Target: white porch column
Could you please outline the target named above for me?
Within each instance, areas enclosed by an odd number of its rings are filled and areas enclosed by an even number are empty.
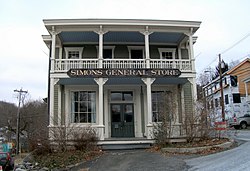
[[[150,58],[149,43],[149,35],[153,32],[149,32],[148,27],[147,25],[146,28],[144,32],[140,32],[145,36],[145,50],[146,64],[146,68],[150,68]]]
[[[98,96],[99,102],[98,118],[99,123],[98,121],[98,123],[100,140],[104,140],[104,121],[103,117],[104,115],[103,100],[104,99],[103,96],[103,86],[106,82],[109,79],[105,78],[96,78],[94,79],[97,84],[98,84],[99,88]]]
[[[147,116],[148,116],[147,119],[147,138],[150,139],[152,138],[152,126],[153,128],[152,121],[152,99],[151,86],[152,84],[155,80],[155,78],[142,78],[142,81],[146,84],[147,90]]]
[[[194,57],[193,44],[193,40],[192,33],[193,29],[191,27],[191,32],[188,34],[189,38],[189,47],[190,51],[189,49],[190,55],[190,59],[192,67],[192,71],[195,72],[195,61]]]
[[[50,98],[49,103],[50,101],[49,108],[49,126],[54,126],[54,78],[50,78],[50,86],[49,84],[50,88],[50,93],[49,97],[50,95],[49,100]]]
[[[103,57],[103,35],[108,31],[103,31],[103,28],[101,24],[100,26],[100,30],[95,32],[98,34],[99,34],[99,48],[98,63],[98,67],[100,68],[104,68],[102,67]]]
[[[59,85],[58,90],[58,125],[60,126],[62,124],[61,121],[62,112],[61,108],[62,102],[61,104],[62,100],[61,101],[62,97],[62,90],[61,85]]]
[[[55,82],[54,78],[51,78],[51,73],[52,72],[54,72],[54,65],[56,45],[56,34],[57,34],[54,27],[53,25],[51,33],[52,37],[52,43],[50,51],[51,50],[50,62],[52,63],[50,63],[51,67],[49,72],[50,72],[49,74],[50,78],[50,92],[49,96],[50,100],[49,109],[49,118],[50,116],[49,120],[50,126],[53,126],[54,124],[54,87],[55,83],[53,82]]]
[[[193,78],[188,78],[188,79],[191,84],[191,90],[192,88],[194,103],[197,99],[197,91],[196,82],[196,78],[195,77]]]

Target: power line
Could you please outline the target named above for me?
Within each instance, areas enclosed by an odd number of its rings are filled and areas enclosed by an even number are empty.
[[[248,37],[250,36],[250,33],[249,33],[246,35],[241,39],[228,48],[219,54],[224,54],[225,53],[237,45]]]
[[[250,32],[242,38],[231,46],[219,54],[223,54],[230,50],[244,40],[248,37],[250,36]],[[208,67],[214,62],[218,59],[217,55],[207,66],[203,68],[203,70]],[[246,57],[250,56],[250,54],[247,55],[241,58],[242,59]]]

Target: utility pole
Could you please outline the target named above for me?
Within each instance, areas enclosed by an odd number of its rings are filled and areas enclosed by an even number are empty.
[[[222,69],[221,62],[222,64],[221,58],[221,54],[219,54],[219,68],[220,82],[220,86],[221,90],[220,88],[221,96],[221,102],[220,100],[221,106],[221,110],[222,114],[221,112],[222,118],[223,123],[225,120],[225,115],[224,100],[223,84],[222,75]]]
[[[20,119],[20,107],[22,99],[23,96],[27,93],[29,92],[27,91],[23,91],[22,88],[19,90],[14,90],[15,93],[16,91],[19,95],[18,96],[18,106],[17,117],[17,121],[16,136],[16,155],[20,154],[19,153],[19,138],[20,140],[19,135]]]

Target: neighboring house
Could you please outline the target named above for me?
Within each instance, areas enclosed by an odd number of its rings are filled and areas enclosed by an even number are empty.
[[[92,127],[96,129],[100,140],[123,137],[124,138],[137,137],[151,139],[152,135],[153,123],[161,121],[162,106],[174,103],[171,107],[171,111],[163,111],[169,118],[173,120],[173,124],[176,128],[173,136],[177,137],[184,136],[184,131],[181,131],[185,117],[191,117],[194,111],[193,102],[196,98],[196,75],[193,45],[197,38],[193,36],[200,26],[200,22],[192,21],[146,20],[108,19],[45,19],[44,23],[49,35],[42,36],[44,41],[50,50],[49,83],[49,114],[50,118],[49,127],[68,126]]]
[[[245,114],[250,114],[250,102],[249,98],[250,86],[250,77],[249,79],[250,73],[250,59],[248,58],[243,61],[222,75],[223,91],[224,97],[225,115],[225,119],[227,120],[235,115],[237,116],[241,116]],[[220,78],[217,78],[207,85],[203,87],[208,104],[207,107],[211,110],[214,115],[214,117],[220,120],[221,118],[221,95]]]

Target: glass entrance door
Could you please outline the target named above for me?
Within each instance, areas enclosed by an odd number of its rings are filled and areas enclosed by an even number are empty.
[[[129,104],[125,103],[127,104],[111,104],[111,137],[134,137],[134,113],[133,104]]]

